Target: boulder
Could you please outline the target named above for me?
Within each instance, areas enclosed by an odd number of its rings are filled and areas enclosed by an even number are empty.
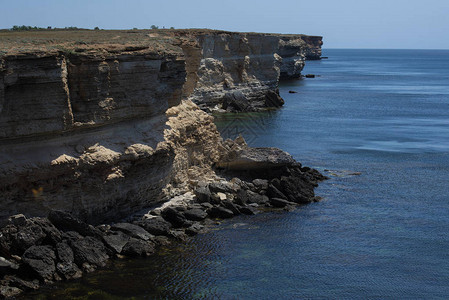
[[[265,195],[261,195],[252,191],[248,190],[246,192],[246,201],[243,203],[256,203],[262,205],[260,204],[265,204],[269,202],[269,198]]]
[[[277,108],[283,106],[285,102],[279,94],[279,91],[276,92],[271,90],[268,90],[265,95],[265,107],[274,108],[272,107]]]
[[[295,161],[290,154],[277,148],[253,148],[246,146],[232,154],[232,152],[225,156],[217,163],[217,167],[237,171],[244,171],[269,170],[275,168],[279,168],[283,166],[287,166],[293,164]]]
[[[168,207],[161,212],[162,217],[169,222],[175,227],[182,227],[187,221],[187,220],[183,213],[176,209],[172,207]]]
[[[22,226],[26,224],[26,217],[22,214],[19,214],[8,217],[8,221],[9,223],[15,226]]]
[[[0,257],[0,275],[11,273],[18,269],[19,267],[17,264],[4,258],[5,257]]]
[[[125,255],[133,257],[140,256],[148,256],[154,253],[155,252],[155,248],[153,243],[149,241],[147,241],[140,239],[134,238],[130,238],[130,239],[127,244],[123,247],[122,254]]]
[[[203,220],[207,217],[207,213],[204,210],[200,209],[188,209],[184,214],[185,218],[192,221],[199,221]]]
[[[84,238],[71,242],[71,246],[73,250],[74,254],[74,260],[77,265],[82,266],[86,262],[90,265],[96,265],[94,266],[104,267],[109,257],[107,254],[107,251],[104,244],[96,238],[88,236]]]
[[[239,209],[242,214],[249,215],[254,215],[258,213],[257,209],[253,207],[249,206],[243,206],[245,207],[240,207]]]
[[[238,208],[235,204],[228,200],[224,200],[226,201],[222,201],[222,203],[221,203],[224,208],[228,209],[233,212],[234,215],[238,215],[241,214],[241,213]]]
[[[287,199],[287,196],[282,193],[279,189],[275,187],[276,186],[270,183],[267,190],[267,194],[270,198],[274,198]]]
[[[263,190],[267,190],[268,188],[268,184],[269,184],[268,180],[262,179],[255,179],[251,182],[254,184],[256,190],[259,192]]]
[[[229,111],[237,111],[239,112],[250,111],[252,110],[250,105],[251,103],[241,91],[235,91],[233,92],[229,92],[225,94],[222,100],[222,108]]]
[[[234,214],[231,210],[221,207],[214,207],[209,209],[208,208],[207,212],[211,218],[230,218],[234,216]]]
[[[286,207],[288,205],[293,205],[295,204],[284,199],[278,198],[271,198],[270,200],[270,204],[275,207],[280,208]]]
[[[128,242],[130,238],[128,235],[120,231],[116,231],[118,232],[112,232],[111,234],[103,236],[103,240],[106,246],[115,252],[115,253],[119,254],[121,253],[123,248]]]
[[[194,194],[195,194],[197,198],[199,203],[208,202],[210,202],[211,196],[211,191],[210,191],[208,186],[206,185],[200,185],[195,189]]]
[[[81,278],[83,273],[75,263],[62,263],[60,262],[56,264],[57,273],[58,272],[65,280],[76,279]]]
[[[121,231],[130,236],[136,238],[141,239],[146,241],[152,239],[153,237],[154,236],[141,227],[130,223],[118,223],[110,226],[112,230]]]
[[[15,296],[17,296],[23,292],[24,291],[18,288],[5,285],[0,285],[0,294],[3,298],[8,299],[14,299]]]
[[[204,227],[204,226],[197,223],[194,223],[194,224],[187,228],[186,227],[185,233],[191,236],[195,235],[201,232],[201,231]]]
[[[236,186],[233,185],[233,184],[226,182],[220,182],[217,181],[209,183],[209,190],[212,192],[217,193],[221,192],[222,193],[232,193],[237,191]]]
[[[42,281],[47,282],[53,282],[54,276],[56,269],[55,262],[56,258],[56,254],[50,246],[33,246],[26,250],[22,257],[22,261],[32,269],[39,277]]]
[[[49,213],[48,218],[55,227],[62,231],[74,231],[84,236],[93,236],[97,237],[101,236],[101,232],[96,228],[74,217],[69,213],[61,211],[56,211],[54,210]]]
[[[56,265],[57,272],[66,280],[79,278],[82,276],[82,272],[74,262],[74,255],[73,251],[70,247],[66,242],[56,244],[56,254],[59,261]]]
[[[29,281],[21,279],[15,276],[8,275],[7,274],[2,281],[2,285],[6,285],[8,286],[17,288],[24,291],[35,290],[39,289],[39,281],[37,280]]]
[[[165,220],[164,218],[160,217],[155,217],[153,218],[145,219],[134,222],[137,225],[145,229],[149,233],[157,236],[160,235],[168,236],[169,234],[170,228],[172,227],[171,223]]]
[[[312,202],[314,197],[314,187],[309,181],[304,178],[291,176],[282,176],[281,181],[280,179],[281,190],[284,195],[286,195],[287,199],[292,202],[303,204]]]

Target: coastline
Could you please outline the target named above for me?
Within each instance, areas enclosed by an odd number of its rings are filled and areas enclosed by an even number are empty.
[[[242,138],[223,141],[207,111],[251,112],[276,108],[284,105],[278,89],[279,78],[298,78],[308,54],[321,52],[321,38],[317,45],[308,46],[303,35],[282,35],[195,30],[147,31],[106,32],[104,38],[111,34],[124,34],[126,43],[103,44],[97,39],[80,43],[66,40],[55,45],[45,44],[22,49],[15,47],[1,57],[0,80],[0,127],[4,129],[0,141],[5,146],[1,153],[0,185],[6,210],[1,215],[4,225],[0,241],[2,276],[1,295],[9,297],[54,281],[73,279],[105,266],[109,258],[125,256],[147,256],[153,254],[156,246],[168,243],[170,238],[182,240],[201,231],[216,218],[228,218],[240,214],[256,214],[260,208],[290,209],[295,206],[320,200],[313,195],[318,182],[325,179],[318,171],[302,166],[287,153],[277,148],[250,148]],[[136,33],[143,39],[128,39]],[[145,215],[134,215],[145,208]],[[127,222],[114,223],[127,217]]]

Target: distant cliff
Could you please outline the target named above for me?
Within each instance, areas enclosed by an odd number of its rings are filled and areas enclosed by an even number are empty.
[[[321,39],[304,36],[242,33],[202,30],[132,31],[99,31],[0,33],[0,204],[3,208],[0,214],[0,219],[18,212],[25,212],[31,215],[44,215],[51,209],[59,209],[71,212],[91,222],[105,221],[129,214],[144,207],[189,190],[198,179],[213,174],[213,166],[223,150],[221,138],[210,116],[197,107],[207,110],[248,111],[280,106],[284,103],[278,92],[278,78],[298,78],[306,58],[318,57]]]

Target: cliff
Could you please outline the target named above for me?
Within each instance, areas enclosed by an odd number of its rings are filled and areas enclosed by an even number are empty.
[[[323,43],[322,38],[321,36],[312,36],[302,35],[301,37],[306,44],[308,46],[306,46],[304,54],[306,59],[311,60],[317,60],[321,59],[322,51],[322,47]]]
[[[301,68],[305,44],[297,38],[286,38],[270,34],[236,33],[203,30],[149,31],[99,31],[0,33],[0,60],[0,204],[3,208],[0,213],[0,220],[19,212],[37,216],[46,214],[51,208],[68,211],[89,222],[100,222],[118,218],[192,189],[199,178],[216,178],[213,167],[224,150],[221,138],[210,116],[199,109],[195,103],[205,110],[218,109],[231,111],[252,110],[283,105],[277,87],[280,74],[296,77]]]

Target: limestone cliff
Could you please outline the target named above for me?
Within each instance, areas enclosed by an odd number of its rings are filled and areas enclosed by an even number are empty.
[[[306,44],[305,52],[304,54],[306,59],[311,60],[317,60],[321,59],[322,51],[322,44],[323,46],[322,36],[312,36],[302,35],[302,38]]]
[[[277,87],[280,73],[297,75],[302,66],[304,45],[298,38],[282,37],[278,35],[191,30],[179,31],[116,31],[34,32],[26,33],[30,42],[24,44],[21,33],[0,33],[0,56],[0,204],[3,208],[0,213],[0,220],[17,212],[44,216],[51,208],[69,211],[89,222],[100,222],[123,216],[188,190],[200,179],[204,180],[216,176],[212,168],[223,150],[221,138],[210,116],[198,108],[196,104],[204,108],[218,107],[229,110],[248,110],[283,105]]]
[[[250,33],[239,33],[216,31],[197,31],[192,35],[192,31],[186,31],[187,35],[196,43],[185,43],[182,47],[190,58],[190,64],[194,65],[195,75],[187,78],[189,89],[186,96],[205,110],[222,109],[230,111],[249,111],[272,107],[280,107],[284,102],[279,95],[278,86],[280,67],[282,59],[277,53],[279,42],[279,37],[264,34]],[[188,55],[195,52],[195,55]]]

